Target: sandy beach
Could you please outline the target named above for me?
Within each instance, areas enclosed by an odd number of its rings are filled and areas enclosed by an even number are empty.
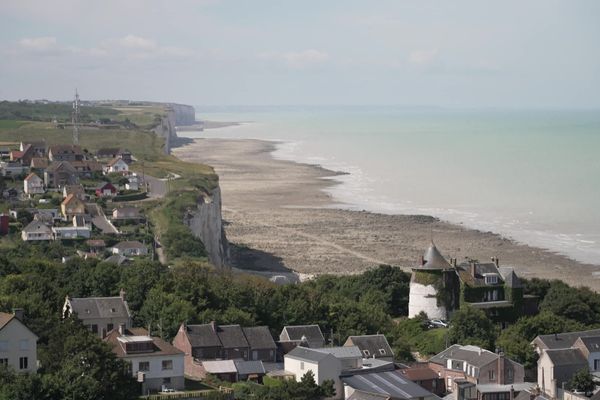
[[[389,215],[347,210],[347,205],[336,203],[323,189],[337,183],[330,178],[337,173],[316,166],[273,159],[270,155],[276,143],[257,140],[209,139],[184,140],[181,146],[173,150],[174,155],[184,160],[212,165],[219,175],[223,198],[223,216],[229,241],[234,244],[233,261],[237,268],[276,273],[291,270],[303,274],[347,274],[358,273],[379,264],[390,264],[408,268],[415,265],[432,238],[446,258],[455,257],[460,261],[467,257],[487,261],[493,256],[499,257],[501,264],[516,267],[520,276],[562,280],[572,285],[584,285],[600,291],[600,266],[579,263],[559,254],[518,243],[490,232],[483,232],[444,222],[429,216],[407,215]]]

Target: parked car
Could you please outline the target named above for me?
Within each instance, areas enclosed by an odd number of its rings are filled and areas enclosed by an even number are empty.
[[[434,320],[429,320],[429,327],[432,328],[446,328],[450,325],[448,323],[439,319],[432,319]]]

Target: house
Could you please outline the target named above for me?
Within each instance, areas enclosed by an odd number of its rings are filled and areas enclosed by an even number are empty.
[[[80,161],[84,160],[85,156],[80,146],[76,145],[51,145],[48,150],[48,157],[50,161]]]
[[[361,352],[359,348],[355,346],[344,346],[340,347],[334,347],[312,348],[314,351],[333,355],[337,359],[339,360],[341,365],[342,371],[351,371],[361,369],[363,368],[363,357]]]
[[[72,193],[67,196],[61,203],[61,213],[65,219],[71,218],[76,215],[81,215],[85,213],[85,203],[82,201]]]
[[[131,152],[125,149],[113,148],[102,148],[97,151],[96,155],[98,159],[103,159],[108,160],[117,158],[121,158],[125,162],[128,164],[132,164],[132,156]]]
[[[129,206],[121,206],[123,207],[114,208],[112,212],[112,218],[116,220],[137,220],[142,218],[137,207]]]
[[[131,316],[125,296],[125,292],[121,290],[120,296],[114,297],[71,298],[67,295],[63,308],[63,316],[66,317],[75,314],[90,331],[96,334],[101,338],[105,337],[112,330],[123,325],[127,328],[131,327]]]
[[[44,172],[44,182],[46,186],[58,188],[67,185],[72,185],[78,183],[77,171],[69,162],[65,161],[59,161],[57,162],[53,162],[48,166]]]
[[[9,158],[10,156],[10,152],[11,152],[10,148],[9,148],[5,146],[1,146],[0,149],[0,158]]]
[[[118,243],[111,248],[111,253],[126,256],[143,256],[148,254],[148,250],[147,246],[142,243],[138,241],[124,241]]]
[[[599,336],[585,337],[579,337],[573,345],[573,347],[579,349],[582,353],[584,357],[588,360],[588,368],[590,372],[595,373],[600,372],[600,334]]]
[[[441,397],[446,392],[445,388],[444,381],[437,372],[430,368],[428,362],[417,362],[399,370],[403,376],[429,391]]]
[[[96,188],[95,193],[97,197],[113,197],[117,195],[118,194],[118,190],[117,189],[112,183],[108,182],[103,182],[105,183],[102,183]]]
[[[52,240],[53,236],[52,229],[46,224],[40,221],[32,220],[21,232],[21,236],[23,241],[47,241]]]
[[[228,359],[226,360],[206,360],[201,362],[201,366],[207,372],[205,373],[215,376],[221,380],[230,382],[245,381],[250,380],[261,381],[261,379],[266,373],[265,368],[262,361],[249,361],[238,359],[234,360]]]
[[[121,265],[126,264],[130,262],[130,260],[122,255],[115,254],[108,257],[101,262],[112,263],[117,265]]]
[[[26,144],[22,143],[19,151],[12,151],[10,154],[10,160],[17,162],[24,166],[28,166],[31,164],[31,160],[35,157],[43,157],[45,152],[45,144],[40,152],[39,144]]]
[[[279,341],[284,351],[293,349],[296,346],[301,344],[305,347],[314,348],[320,348],[325,346],[325,340],[320,328],[318,325],[299,325],[297,326],[285,326],[280,334]]]
[[[475,386],[476,394],[478,400],[513,400],[523,392],[527,393],[533,390],[536,384],[532,382],[522,382],[524,383],[507,384],[503,385],[493,384],[483,384]],[[455,399],[459,400],[461,396],[456,396]],[[458,395],[458,392],[454,393]]]
[[[30,169],[39,171],[43,173],[45,170],[49,165],[49,160],[45,158],[41,157],[33,157],[30,164]]]
[[[52,227],[53,239],[56,240],[74,239],[83,238],[90,238],[91,234],[91,227],[83,225],[85,226],[74,226],[56,227]]]
[[[569,382],[572,378],[574,374],[589,366],[588,361],[580,349],[576,348],[569,348],[565,349],[549,349],[544,351],[540,356],[538,363],[538,385],[545,394],[552,398],[556,398],[559,390],[563,384]]]
[[[45,141],[42,141],[38,142],[33,142],[27,143],[21,142],[20,145],[19,150],[23,152],[31,151],[34,157],[44,157],[46,153],[47,147],[47,145]]]
[[[30,173],[23,181],[24,189],[24,193],[30,196],[37,194],[43,194],[45,191],[43,181],[39,176],[34,173]]]
[[[74,167],[77,172],[78,177],[83,178],[93,178],[96,173],[101,173],[103,170],[101,164],[94,160],[83,160],[81,161],[70,161],[71,165]]]
[[[440,398],[402,375],[401,371],[396,370],[394,371],[378,372],[345,376],[341,378],[343,384],[344,396],[345,399],[378,399],[401,400],[440,400]]]
[[[24,314],[22,309],[16,309],[13,314],[0,312],[0,366],[7,366],[12,368],[18,372],[37,372],[37,343],[38,337],[23,322],[23,318]]]
[[[49,209],[43,208],[45,209],[33,209],[32,211],[34,214],[34,220],[45,222],[51,225],[55,222],[53,221],[61,220],[62,218],[61,212],[57,209]]]
[[[117,357],[129,363],[132,376],[142,381],[142,393],[147,394],[151,392],[157,392],[164,389],[183,390],[185,385],[184,374],[184,353],[158,337],[152,337],[145,328],[126,328],[123,324],[118,327],[110,331],[104,339],[112,348]]]
[[[234,360],[235,367],[237,372],[237,381],[244,381],[252,380],[262,382],[262,377],[266,374],[266,370],[264,365],[262,361],[258,360],[254,361],[238,360]]]
[[[429,367],[439,374],[440,377],[444,379],[447,391],[453,391],[455,381],[467,381],[476,384],[505,384],[522,383],[524,380],[524,366],[507,358],[501,353],[499,354],[491,352],[480,347],[470,345],[464,346],[456,344],[449,347],[429,360]]]
[[[527,298],[523,294],[523,289],[519,279],[511,267],[501,267],[498,258],[492,256],[492,262],[484,263],[477,260],[470,260],[459,265],[455,259],[446,260],[432,242],[417,266],[412,268],[409,298],[409,318],[413,318],[423,312],[431,319],[438,319],[447,320],[453,311],[465,304],[483,310],[489,318],[496,322],[503,328],[517,319],[524,314],[525,310],[536,309],[529,304],[536,298]]]
[[[83,186],[80,184],[76,184],[74,185],[67,185],[63,186],[62,192],[63,198],[67,197],[71,194],[73,194],[78,198],[83,201],[85,201],[86,197],[85,191]]]
[[[545,351],[551,349],[564,349],[573,347],[576,341],[581,338],[600,336],[600,329],[591,329],[593,330],[579,331],[542,335],[537,336],[531,343],[535,351],[540,355]]]
[[[357,346],[360,350],[364,358],[377,358],[392,362],[394,359],[394,354],[385,336],[381,334],[374,335],[349,336],[343,346]]]
[[[297,346],[284,356],[284,370],[294,375],[296,381],[300,382],[302,378],[308,371],[312,371],[316,383],[320,385],[326,380],[333,380],[336,392],[336,399],[343,399],[344,390],[340,376],[342,372],[342,362],[332,354],[327,352],[317,351],[314,349],[301,346]]]
[[[108,174],[109,173],[125,173],[129,171],[129,167],[127,163],[121,158],[119,157],[120,158],[115,158],[108,162],[104,167],[104,172]]]
[[[90,252],[95,253],[99,253],[104,251],[106,247],[106,244],[104,240],[98,239],[94,239],[96,240],[88,240],[87,239],[86,244],[88,247]]]
[[[128,190],[134,191],[138,191],[140,187],[140,177],[134,173],[128,176],[128,181],[125,185],[125,189]]]
[[[0,162],[0,165],[2,176],[15,176],[23,174],[29,170],[28,166],[22,165],[19,162]]]
[[[186,374],[195,377],[204,377],[207,372],[203,366],[203,361],[224,359],[228,360],[239,359],[247,361],[254,361],[275,362],[277,347],[267,326],[253,327],[242,327],[238,325],[221,325],[211,322],[210,324],[188,325],[182,323],[173,341],[173,345],[186,353]]]

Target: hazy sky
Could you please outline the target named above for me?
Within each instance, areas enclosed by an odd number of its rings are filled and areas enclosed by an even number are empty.
[[[169,101],[208,105],[355,104],[432,105],[456,107],[600,107],[600,0],[507,0],[489,1],[319,0],[237,0],[104,0],[100,1],[54,0],[2,0],[0,4],[0,99],[38,98],[70,99],[76,86],[84,99],[124,98]]]

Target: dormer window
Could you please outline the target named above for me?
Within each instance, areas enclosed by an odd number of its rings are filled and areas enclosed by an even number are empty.
[[[90,314],[92,312],[88,309],[85,310],[86,314]]]
[[[493,273],[491,274],[485,274],[484,276],[486,285],[494,285],[498,283],[498,275]]]
[[[111,308],[111,312],[114,313],[116,312],[116,309],[115,308]]]
[[[386,353],[385,349],[379,349],[380,356],[381,355],[385,355]]]
[[[370,351],[366,349],[361,351],[364,353],[362,354],[366,357],[369,357],[370,355]]]

